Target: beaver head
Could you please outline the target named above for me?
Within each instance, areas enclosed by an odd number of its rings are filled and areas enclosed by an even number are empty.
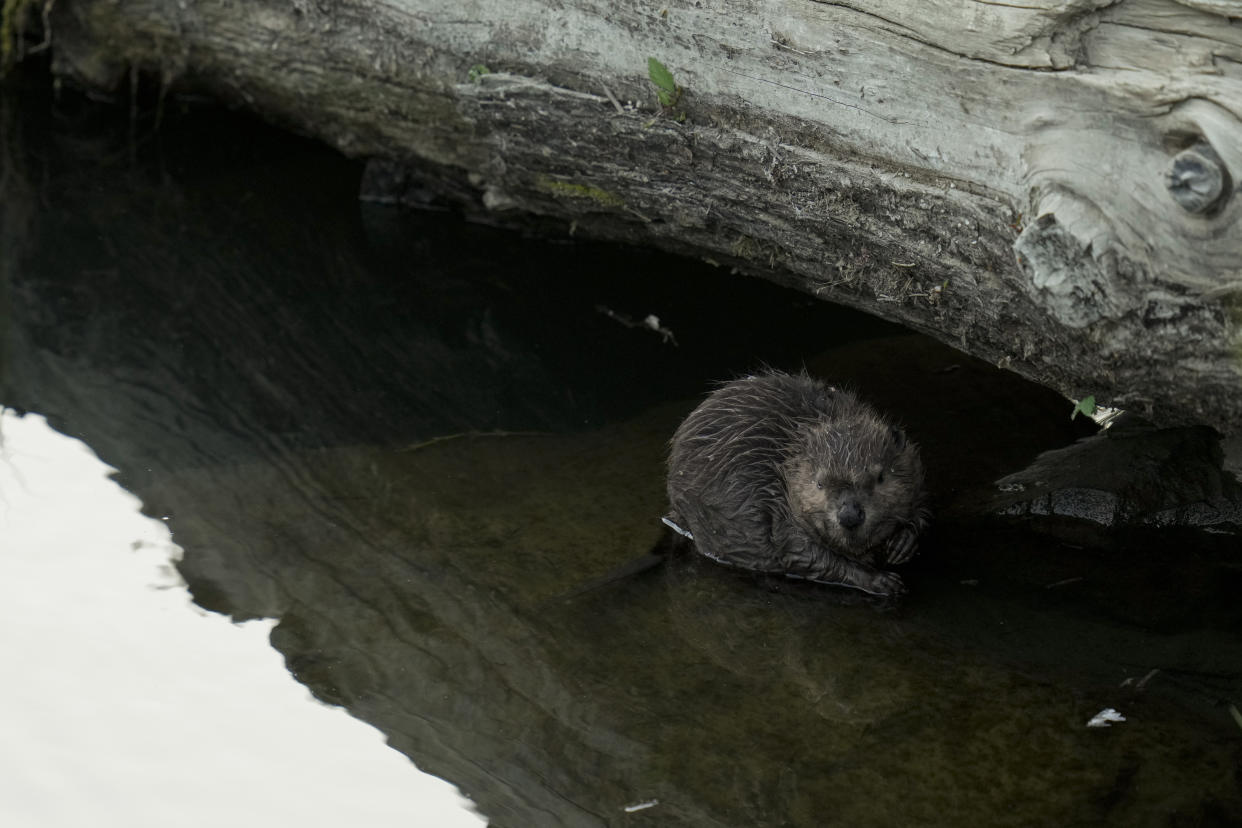
[[[867,410],[854,417],[809,421],[799,428],[798,438],[782,467],[792,516],[831,549],[863,562],[873,562],[875,550],[886,542],[900,526],[911,524],[918,516],[922,498],[923,470],[917,446],[908,440],[903,431],[888,424]]]

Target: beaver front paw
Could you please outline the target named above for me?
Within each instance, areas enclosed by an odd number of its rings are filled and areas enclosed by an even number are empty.
[[[891,565],[899,565],[907,562],[915,555],[918,545],[918,536],[912,527],[901,527],[888,540],[885,551],[885,562]]]
[[[905,594],[907,590],[901,577],[895,573],[884,571],[875,571],[866,583],[857,584],[858,588],[870,594],[892,598],[896,598]]]

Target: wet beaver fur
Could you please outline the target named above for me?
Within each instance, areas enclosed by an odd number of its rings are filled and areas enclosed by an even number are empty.
[[[894,596],[905,592],[901,577],[876,566],[902,564],[912,557],[928,520],[919,450],[901,431],[856,395],[807,376],[770,372],[727,383],[714,392],[682,422],[671,441],[667,487],[671,511],[668,519],[687,532],[700,554],[726,565],[856,588],[875,595]]]

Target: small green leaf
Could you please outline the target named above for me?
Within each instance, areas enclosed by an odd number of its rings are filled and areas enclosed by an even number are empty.
[[[669,107],[675,103],[679,96],[679,91],[672,75],[665,65],[652,56],[648,61],[648,69],[650,78],[657,88],[657,98],[662,106]]]
[[[468,81],[476,84],[480,83],[483,76],[491,73],[491,71],[485,64],[476,64],[469,69],[468,76]]]
[[[1071,420],[1081,413],[1088,417],[1094,416],[1096,409],[1095,399],[1093,395],[1088,395],[1080,400],[1075,406],[1071,414]]]
[[[1242,714],[1235,705],[1231,704],[1229,706],[1229,711],[1235,722],[1242,729]]]
[[[676,92],[676,84],[670,71],[660,61],[653,57],[648,59],[648,66],[649,76],[653,83],[662,91],[666,93],[671,97]]]

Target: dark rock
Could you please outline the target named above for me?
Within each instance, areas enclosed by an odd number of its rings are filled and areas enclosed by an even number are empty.
[[[997,494],[983,505],[986,511],[1006,515],[1053,515],[1080,519],[1107,526],[1143,525],[1199,527],[1228,532],[1242,532],[1242,483],[1223,466],[1224,457],[1219,434],[1209,427],[1158,429],[1134,420],[1123,420],[1112,428],[1067,447],[1043,453],[1026,469],[996,481]]]

